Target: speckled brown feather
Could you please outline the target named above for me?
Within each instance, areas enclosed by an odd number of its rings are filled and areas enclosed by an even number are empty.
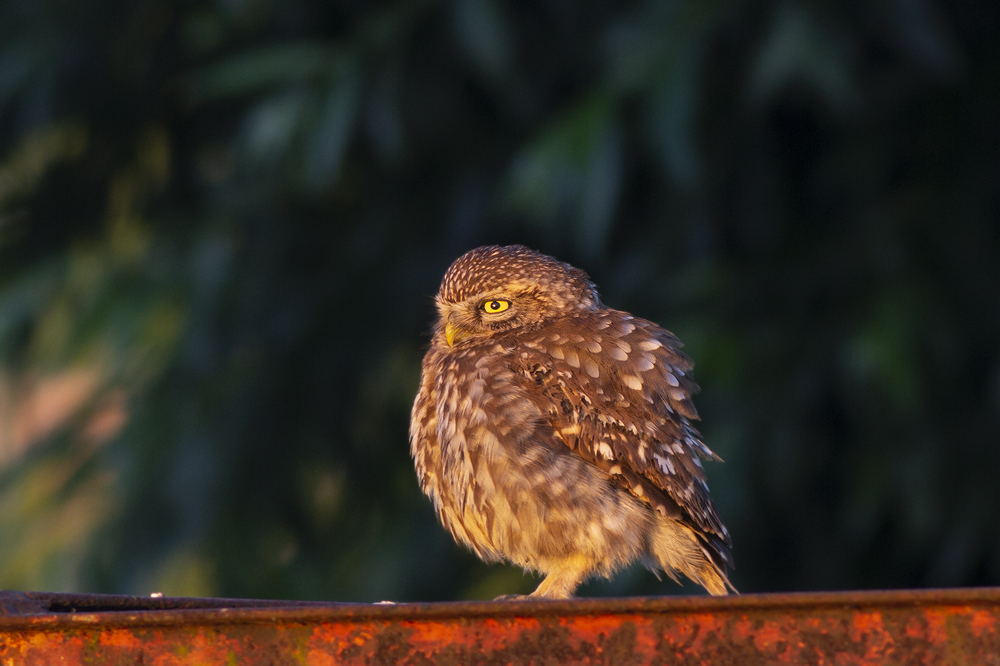
[[[411,418],[411,450],[423,491],[431,497],[440,518],[455,538],[487,561],[507,560],[547,575],[535,595],[565,598],[589,575],[608,575],[639,557],[653,570],[684,573],[714,594],[725,594],[730,585],[724,571],[731,564],[730,538],[712,505],[699,457],[713,457],[690,422],[698,417],[689,396],[698,389],[690,377],[691,363],[672,334],[652,323],[600,305],[596,290],[582,271],[520,246],[477,248],[458,259],[447,271],[437,298],[439,317]],[[484,314],[483,303],[502,298],[511,306],[501,317]],[[447,343],[446,327],[459,336],[453,347]]]

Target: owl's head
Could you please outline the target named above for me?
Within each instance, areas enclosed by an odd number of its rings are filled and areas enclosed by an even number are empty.
[[[583,271],[520,245],[506,246],[485,246],[470,251],[458,258],[447,270],[436,298],[439,316],[434,342],[453,346],[463,340],[490,337],[506,331],[538,325],[559,317],[600,307],[599,297],[594,286]]]

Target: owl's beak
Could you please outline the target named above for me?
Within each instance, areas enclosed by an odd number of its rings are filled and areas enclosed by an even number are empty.
[[[445,327],[445,335],[446,341],[449,347],[453,347],[456,340],[462,337],[460,329],[448,321]]]

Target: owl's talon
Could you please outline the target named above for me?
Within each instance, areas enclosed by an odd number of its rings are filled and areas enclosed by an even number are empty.
[[[503,594],[505,595],[500,595],[494,598],[494,601],[512,601],[527,600],[533,598],[529,595],[517,594]]]

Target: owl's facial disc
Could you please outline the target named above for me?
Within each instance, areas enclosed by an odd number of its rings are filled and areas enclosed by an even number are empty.
[[[455,343],[481,330],[487,332],[497,323],[512,317],[516,314],[511,311],[512,302],[509,298],[495,297],[489,297],[479,300],[474,312],[470,316],[468,303],[460,304],[449,312],[445,324],[445,338],[449,347],[453,347]]]
[[[488,337],[494,333],[518,326],[534,319],[532,313],[538,309],[535,295],[508,288],[481,293],[459,302],[438,302],[443,328],[444,340],[450,348],[466,338],[477,337]]]

